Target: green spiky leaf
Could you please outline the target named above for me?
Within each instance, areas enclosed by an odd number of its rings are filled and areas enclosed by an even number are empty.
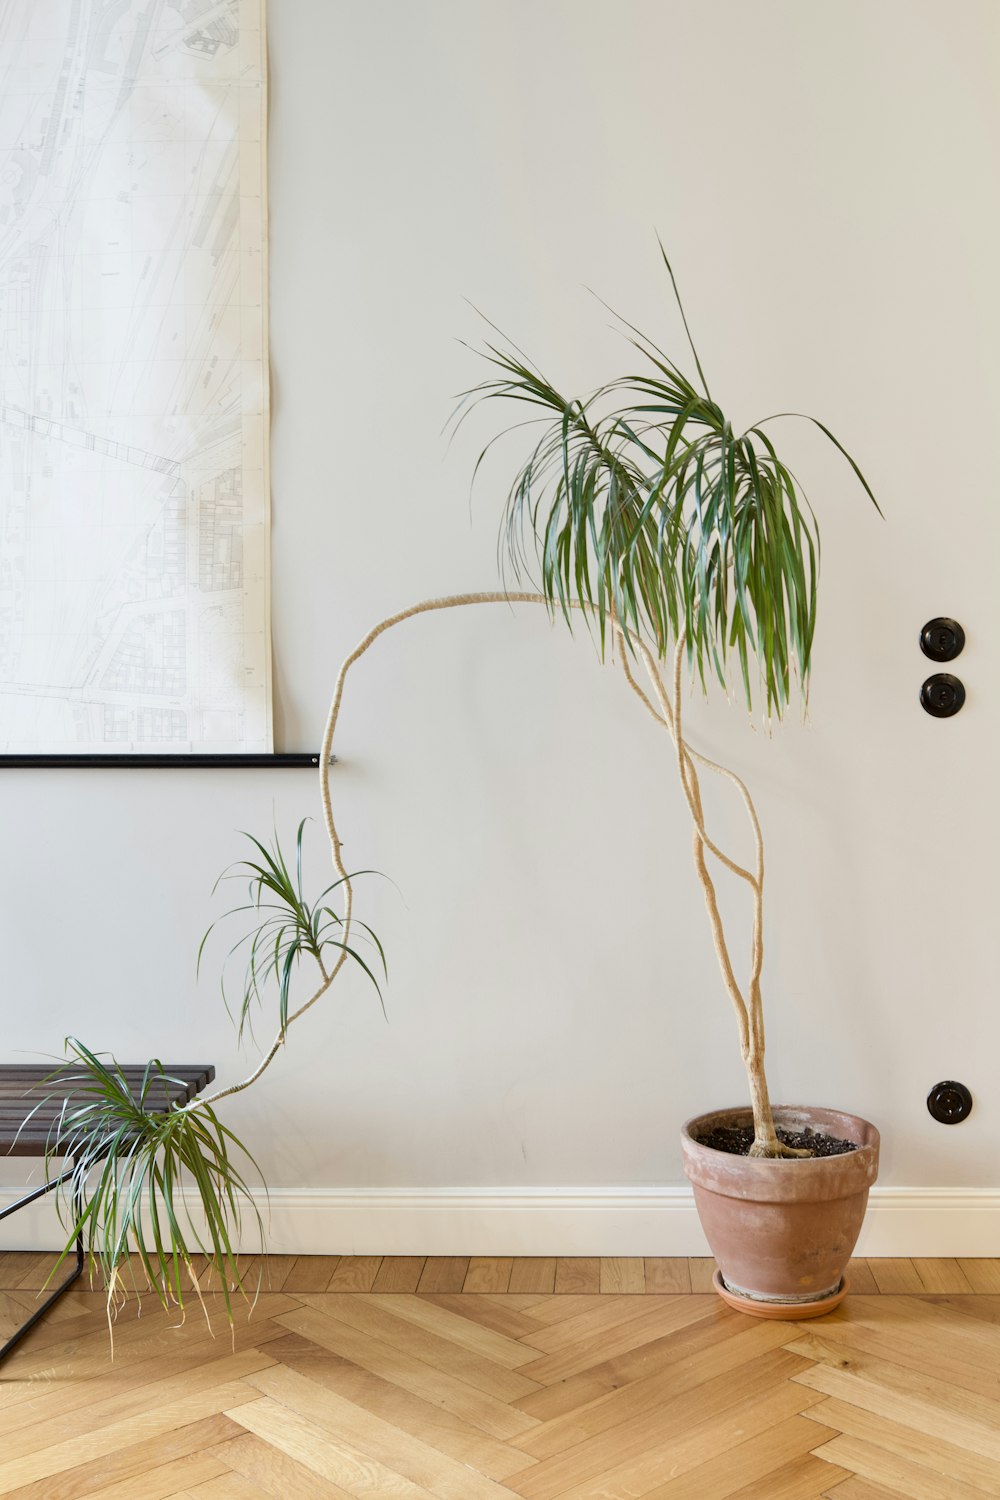
[[[790,702],[795,679],[807,697],[815,627],[819,555],[818,526],[806,496],[760,421],[739,435],[710,394],[669,262],[663,255],[696,366],[699,385],[689,380],[677,363],[628,323],[629,343],[645,358],[646,368],[603,384],[585,398],[565,396],[516,348],[487,343],[483,352],[495,374],[465,393],[460,411],[463,421],[471,404],[498,401],[536,407],[541,432],[508,488],[500,550],[516,579],[539,568],[538,587],[570,624],[577,605],[597,624],[602,650],[612,612],[629,638],[640,633],[663,657],[684,627],[691,659],[702,684],[713,674],[727,687],[730,657],[734,652],[748,708],[760,694],[768,715],[780,717]],[[876,498],[857,463],[824,423],[807,417],[841,454],[873,503]],[[480,454],[477,471],[495,439]]]

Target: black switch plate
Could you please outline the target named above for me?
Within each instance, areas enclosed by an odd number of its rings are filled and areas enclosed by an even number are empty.
[[[957,620],[947,617],[935,617],[924,625],[920,633],[919,642],[924,655],[936,662],[945,662],[953,660],[962,652],[966,639],[964,630]]]
[[[967,1118],[973,1107],[973,1100],[971,1092],[963,1083],[947,1079],[933,1086],[927,1098],[927,1107],[933,1118],[943,1124],[956,1124]]]
[[[953,716],[959,712],[964,705],[966,696],[964,685],[960,679],[948,673],[937,673],[925,680],[920,690],[920,702],[925,711],[934,717],[945,718]]]

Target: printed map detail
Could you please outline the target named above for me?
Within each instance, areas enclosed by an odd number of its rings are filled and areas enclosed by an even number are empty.
[[[271,750],[268,556],[264,0],[0,0],[0,752],[17,753]]]

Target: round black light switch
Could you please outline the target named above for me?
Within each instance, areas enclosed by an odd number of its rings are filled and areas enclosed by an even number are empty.
[[[967,1118],[973,1107],[973,1100],[971,1092],[963,1083],[949,1080],[938,1083],[931,1090],[927,1099],[927,1107],[933,1118],[943,1124],[956,1124]]]
[[[960,679],[948,673],[936,673],[924,681],[920,693],[920,702],[925,711],[934,717],[945,718],[953,716],[959,712],[964,704],[966,695],[964,685]]]
[[[921,631],[919,640],[921,649],[926,656],[935,662],[946,662],[955,659],[963,650],[965,643],[965,633],[963,627],[955,620],[949,617],[936,617],[925,624]]]

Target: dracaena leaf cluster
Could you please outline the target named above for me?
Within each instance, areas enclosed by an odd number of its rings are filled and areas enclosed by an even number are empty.
[[[602,649],[612,613],[628,634],[640,633],[663,657],[682,631],[703,686],[712,675],[727,687],[734,659],[748,707],[760,696],[768,716],[782,716],[796,681],[807,696],[816,620],[820,547],[817,520],[800,485],[766,429],[787,412],[765,418],[739,433],[712,396],[683,313],[672,270],[664,256],[697,369],[696,381],[637,328],[624,323],[630,345],[643,358],[643,368],[604,383],[584,397],[566,396],[519,349],[487,342],[484,353],[494,372],[464,395],[459,422],[474,404],[497,401],[529,406],[541,413],[515,425],[518,431],[536,424],[541,430],[509,486],[501,535],[501,556],[517,578],[538,572],[541,591],[572,628],[572,606],[581,604],[597,622]],[[843,456],[877,509],[876,499],[855,460],[822,422],[806,417]],[[476,474],[497,440],[493,438],[479,456]]]

